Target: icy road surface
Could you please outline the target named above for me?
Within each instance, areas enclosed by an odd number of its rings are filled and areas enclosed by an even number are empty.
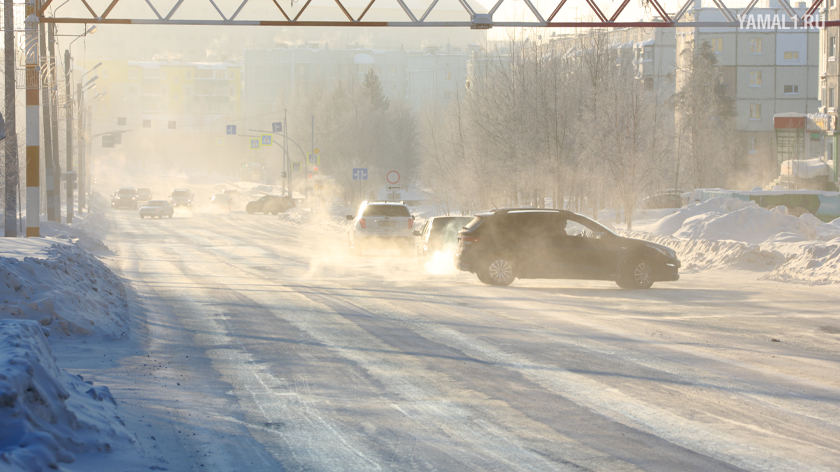
[[[689,274],[676,283],[658,283],[649,291],[622,291],[613,282],[519,281],[506,288],[484,286],[471,274],[429,275],[417,260],[388,255],[360,258],[346,256],[346,236],[287,223],[267,215],[182,213],[171,220],[139,220],[136,211],[107,210],[113,226],[105,242],[118,254],[108,262],[134,286],[133,315],[142,319],[137,352],[105,364],[96,381],[110,387],[148,454],[169,470],[607,470],[837,470],[840,460],[840,290],[837,286],[816,287],[760,281],[761,273],[724,271]]]

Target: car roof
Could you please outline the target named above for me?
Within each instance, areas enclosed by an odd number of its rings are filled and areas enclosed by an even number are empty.
[[[579,216],[575,213],[567,210],[555,209],[524,208],[523,208],[504,208],[500,209],[490,210],[487,211],[476,213],[476,216],[485,217],[496,215],[500,216],[512,213],[517,214],[540,213],[556,213],[566,217]]]
[[[189,188],[176,188],[172,191],[189,191]]]
[[[429,218],[429,221],[435,220],[452,219],[461,218],[470,219],[474,219],[474,216],[468,215],[464,216],[436,216]]]
[[[141,187],[139,188],[137,189],[139,190],[152,190],[149,188]]]
[[[122,187],[118,190],[135,190],[135,188],[133,187]]]

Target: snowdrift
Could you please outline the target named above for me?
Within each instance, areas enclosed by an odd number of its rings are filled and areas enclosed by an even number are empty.
[[[2,320],[0,324],[0,426],[0,471],[44,471],[57,469],[59,463],[73,463],[76,454],[94,451],[109,451],[118,444],[136,442],[117,413],[117,405],[106,386],[96,386],[57,367],[44,334],[46,330],[34,320]]]
[[[36,321],[56,337],[71,337],[95,335],[111,338],[122,338],[128,334],[128,316],[126,296],[122,282],[101,262],[81,247],[56,238],[0,238],[0,306],[0,319],[26,319]]]
[[[816,284],[840,283],[840,218],[826,224],[807,212],[798,216],[791,215],[786,207],[780,206],[770,209],[761,208],[756,203],[722,197],[683,208],[646,227],[647,232],[624,232],[627,236],[653,241],[673,248],[681,258],[684,271],[699,270],[723,267],[733,267],[768,271],[766,278],[774,280]]]

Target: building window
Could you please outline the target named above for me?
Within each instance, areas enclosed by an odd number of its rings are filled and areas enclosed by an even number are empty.
[[[709,43],[712,49],[715,54],[722,54],[723,46],[723,39],[721,38],[713,38],[709,40]]]
[[[137,79],[139,76],[139,71],[136,69],[132,69],[129,69],[129,74],[128,72],[129,79]]]
[[[138,93],[138,88],[135,86],[129,86],[128,91],[129,95],[137,95]]]
[[[761,87],[762,85],[762,71],[751,71],[750,74],[750,86],[753,87]]]
[[[451,71],[446,71],[444,76],[445,80],[450,81],[452,78]]]
[[[396,67],[392,67],[391,70],[392,75],[396,75],[397,72]]]
[[[397,89],[396,85],[391,85],[391,91],[392,93],[396,93]]]
[[[836,48],[836,37],[831,37],[829,38],[828,49],[828,55],[830,60],[833,60],[835,56]]]
[[[644,78],[644,89],[650,91],[654,89],[653,85],[654,85],[652,77],[648,77]]]
[[[750,54],[762,54],[762,38],[752,38],[750,41]]]
[[[190,71],[186,71],[186,80],[191,80],[192,78],[192,72]]]
[[[828,89],[828,107],[831,108],[835,108],[836,100],[836,92],[834,87]]]
[[[647,61],[648,60],[652,60],[653,58],[653,47],[651,46],[645,46],[643,50],[643,60]]]
[[[784,88],[784,93],[787,94],[798,94],[799,92],[798,85],[785,85]]]
[[[751,137],[747,138],[747,148],[749,153],[752,154],[756,153],[756,138],[754,137]]]
[[[799,60],[799,52],[797,51],[788,51],[784,52],[784,59],[785,61],[794,60]]]
[[[761,104],[750,104],[750,117],[748,117],[752,120],[760,120],[761,118]]]
[[[225,72],[227,71],[221,70],[216,70],[214,73],[215,78],[220,79],[224,79],[225,77]]]

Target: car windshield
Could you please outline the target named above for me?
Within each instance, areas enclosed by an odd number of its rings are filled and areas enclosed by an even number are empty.
[[[372,204],[367,206],[363,212],[363,216],[370,217],[380,216],[395,217],[411,217],[407,207],[403,205]]]
[[[187,190],[175,190],[177,191],[173,191],[172,196],[175,197],[189,197],[191,193]]]
[[[155,207],[161,207],[166,206],[166,202],[161,200],[153,200],[148,202],[146,206]]]
[[[135,195],[136,193],[137,192],[133,189],[120,189],[118,192],[118,194],[123,195]]]
[[[140,188],[136,191],[139,193],[151,193],[151,190],[148,188]]]

